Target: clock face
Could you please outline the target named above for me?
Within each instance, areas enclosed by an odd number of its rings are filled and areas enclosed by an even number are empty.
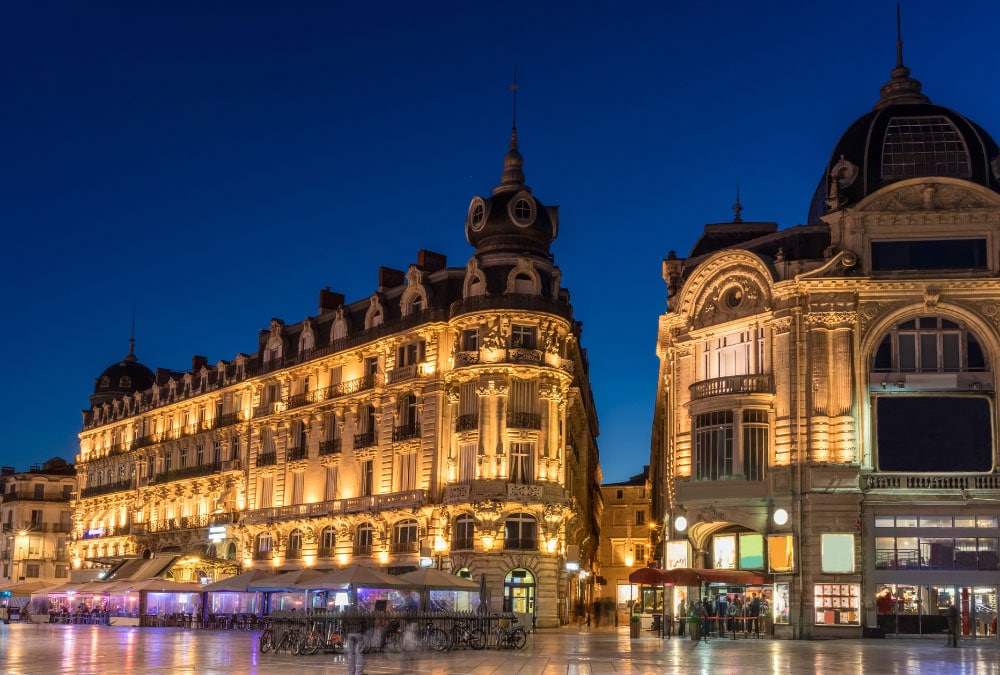
[[[471,231],[476,232],[481,231],[485,224],[488,215],[489,205],[486,201],[479,197],[475,197],[470,204],[467,220],[467,226]]]

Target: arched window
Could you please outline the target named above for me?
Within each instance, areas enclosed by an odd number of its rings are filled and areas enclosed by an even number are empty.
[[[320,536],[320,548],[319,553],[320,557],[331,557],[335,554],[336,540],[336,529],[332,526],[328,526],[323,529]]]
[[[414,313],[422,311],[425,307],[424,299],[422,295],[416,293],[410,303],[409,309],[409,313]]]
[[[235,542],[230,542],[226,550],[225,558],[231,560],[236,559],[237,554],[237,550]]]
[[[295,529],[289,533],[286,554],[286,558],[290,560],[295,559],[300,559],[302,555],[303,536],[301,530]]]
[[[399,522],[394,525],[392,533],[392,553],[414,553],[418,551],[418,522],[414,519],[408,519]]]
[[[988,367],[984,353],[973,333],[959,323],[940,317],[919,317],[896,324],[885,336],[874,354],[872,370],[876,372],[922,373],[977,372],[987,371]]]
[[[356,537],[354,549],[354,553],[358,555],[367,555],[372,553],[374,537],[374,527],[369,523],[364,523],[358,526],[356,533]]]
[[[520,294],[531,294],[534,289],[534,283],[532,279],[528,274],[520,273],[515,276],[514,283],[514,292]]]
[[[303,331],[302,335],[300,339],[299,350],[301,352],[308,352],[314,349],[315,345],[314,337],[312,331]]]
[[[538,548],[538,531],[537,520],[528,513],[516,513],[509,516],[504,522],[504,550],[534,550]]]
[[[259,560],[266,560],[272,558],[273,542],[271,534],[265,532],[257,535],[255,539],[254,552],[254,559]]]
[[[468,514],[462,514],[455,518],[453,525],[453,529],[452,550],[472,550],[474,547],[475,525],[475,520],[473,516]]]

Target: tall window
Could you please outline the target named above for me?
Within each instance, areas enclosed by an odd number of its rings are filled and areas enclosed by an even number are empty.
[[[394,553],[416,552],[418,544],[418,536],[419,530],[417,521],[413,518],[398,522],[394,525],[392,533],[392,549]]]
[[[702,480],[717,480],[721,477],[733,475],[733,411],[718,411],[695,416],[694,433],[694,478]]]
[[[360,462],[360,494],[363,496],[370,496],[373,494],[374,480],[373,460],[368,459]]]
[[[524,513],[514,513],[506,519],[504,525],[504,548],[510,550],[536,550],[538,545],[537,528],[537,520],[531,515]]]
[[[699,379],[712,379],[737,375],[761,374],[766,372],[764,331],[760,329],[747,329],[709,340],[701,344],[701,357]]]
[[[254,550],[254,557],[257,559],[267,559],[271,558],[273,546],[273,542],[271,534],[266,532],[257,535]]]
[[[478,328],[464,330],[462,333],[461,350],[464,351],[478,351],[480,347],[480,337]]]
[[[467,483],[473,481],[476,476],[476,456],[477,446],[473,443],[461,444],[459,450],[458,475],[458,482],[463,483]]]
[[[759,481],[763,479],[769,445],[769,426],[767,410],[758,409],[745,409],[742,413],[742,457],[743,463],[742,472],[748,481]]]
[[[411,452],[405,453],[398,453],[395,458],[396,476],[395,474],[396,491],[408,491],[416,489],[417,461],[417,453]]]
[[[240,458],[240,438],[237,434],[232,437],[231,452],[231,459],[236,460]]]
[[[920,317],[896,324],[883,339],[875,353],[872,371],[881,372],[963,372],[988,370],[983,351],[973,333],[957,323],[940,317]]]
[[[322,553],[331,556],[336,546],[336,532],[334,526],[327,526],[322,531],[320,537],[320,548]]]
[[[303,536],[301,530],[295,529],[289,533],[286,555],[287,559],[301,559],[303,543]]]
[[[201,444],[197,444],[195,451],[195,465],[200,466],[204,464],[204,446]]]
[[[471,550],[474,546],[475,520],[473,516],[468,514],[464,514],[456,517],[453,526],[453,535],[452,548],[455,550]]]
[[[510,450],[509,454],[510,460],[509,481],[512,483],[527,484],[531,484],[533,480],[534,450],[534,443],[515,442],[510,444]]]
[[[302,504],[304,500],[303,494],[304,492],[304,472],[298,471],[292,474],[292,485],[291,504]]]
[[[265,476],[261,478],[260,484],[259,507],[262,508],[269,508],[273,506],[273,476]]]
[[[373,548],[374,534],[373,526],[369,523],[364,523],[358,526],[356,534],[355,551],[356,554],[370,554]]]
[[[400,368],[421,363],[425,360],[425,341],[421,340],[400,346],[397,350],[396,368]]]
[[[339,469],[335,465],[326,467],[325,475],[324,498],[327,501],[332,501],[337,499],[339,476]]]

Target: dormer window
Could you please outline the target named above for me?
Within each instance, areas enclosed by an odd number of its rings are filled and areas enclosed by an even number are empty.
[[[110,377],[105,375],[101,377],[100,382],[100,387],[102,388],[106,388],[110,387]]]
[[[123,376],[120,378],[119,387],[122,388],[131,388],[131,378],[128,376]]]

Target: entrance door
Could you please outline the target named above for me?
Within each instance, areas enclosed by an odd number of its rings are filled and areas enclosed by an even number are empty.
[[[532,629],[535,610],[535,581],[531,572],[525,569],[520,568],[513,570],[506,575],[504,585],[504,604],[503,608],[505,612],[513,612],[518,619],[519,624],[527,630]]]

